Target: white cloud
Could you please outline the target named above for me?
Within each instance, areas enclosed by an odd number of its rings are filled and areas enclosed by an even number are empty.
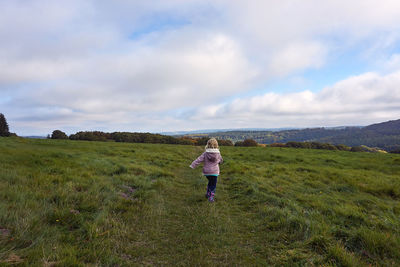
[[[400,71],[386,75],[380,75],[376,73],[367,73],[349,78],[339,82],[316,93],[309,91],[285,94],[269,93],[263,95],[247,98],[236,99],[230,103],[218,107],[212,106],[202,108],[193,116],[192,120],[217,121],[239,127],[269,127],[306,126],[330,126],[346,124],[365,124],[400,117]],[[213,113],[208,112],[209,108]]]
[[[323,66],[329,63],[330,58],[343,55],[347,50],[356,48],[365,61],[376,60],[377,54],[381,56],[400,41],[400,1],[388,0],[377,3],[375,0],[357,1],[333,0],[324,1],[312,0],[298,0],[270,1],[256,0],[254,1],[229,1],[229,6],[226,10],[228,23],[227,30],[239,39],[240,43],[245,47],[249,57],[262,66],[272,66],[271,61],[275,63],[276,69],[272,69],[272,73],[278,75],[289,74],[293,71],[298,71]],[[271,68],[266,68],[264,77],[271,78]],[[287,60],[288,55],[294,55],[292,63]]]
[[[40,82],[32,85],[36,90],[25,92],[21,97],[28,97],[37,104],[50,105],[57,105],[62,98],[62,105],[69,108],[84,110],[88,112],[97,112],[115,110],[140,111],[151,110],[163,110],[173,108],[189,106],[197,106],[205,101],[214,102],[221,97],[238,91],[246,87],[246,82],[250,80],[256,73],[248,63],[235,43],[228,37],[221,34],[207,34],[200,37],[188,35],[192,40],[190,44],[181,45],[182,36],[177,36],[174,41],[169,35],[170,42],[153,47],[149,47],[133,44],[130,50],[121,55],[105,55],[94,58],[74,59],[70,61],[50,61],[44,62],[36,60],[11,64],[4,64],[0,70],[0,80],[5,83],[20,82]],[[57,83],[48,81],[60,81]]]
[[[395,116],[397,109],[390,103],[397,103],[397,89],[391,89],[399,68],[396,54],[388,61],[388,55],[400,41],[400,2],[388,0],[377,3],[371,0],[357,1],[332,0],[326,1],[234,1],[166,0],[150,1],[62,1],[39,0],[35,1],[0,1],[0,100],[1,108],[17,132],[39,132],[47,127],[67,125],[70,129],[104,126],[114,130],[121,128],[135,130],[208,128],[209,120],[215,119],[220,127],[232,127],[236,124],[268,127],[284,123],[323,124],[336,122],[340,124],[362,115],[361,106],[373,105],[380,108],[370,118]],[[250,98],[245,95],[274,79],[284,79],[294,74],[301,80],[301,74],[304,70],[323,68],[335,57],[358,47],[366,62],[386,58],[382,64],[393,76],[370,73],[348,79],[320,92],[307,91],[287,94],[269,93]],[[198,115],[193,122],[187,117],[194,112]],[[346,101],[358,94],[357,102]],[[336,106],[346,107],[340,113]],[[264,114],[275,114],[266,120]],[[237,95],[245,96],[233,101]],[[337,115],[330,116],[328,110]]]
[[[283,48],[278,51],[272,57],[270,62],[268,66],[268,72],[272,74],[272,76],[285,76],[288,74],[298,70],[303,70],[309,68],[318,68],[324,63],[326,55],[326,48],[322,45],[316,42],[309,42],[305,43],[296,43],[290,44]]]

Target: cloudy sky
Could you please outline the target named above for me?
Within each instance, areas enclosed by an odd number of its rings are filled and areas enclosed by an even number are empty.
[[[45,135],[57,128],[70,134],[82,130],[161,132],[165,131],[232,128],[260,128],[362,125],[400,118],[400,1],[396,0],[280,0],[241,1],[229,0],[155,0],[151,1],[121,0],[68,0],[63,1],[43,0],[2,0],[0,4],[0,112],[5,115],[12,131],[20,135]]]

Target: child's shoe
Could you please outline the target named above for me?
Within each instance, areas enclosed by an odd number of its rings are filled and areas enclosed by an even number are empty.
[[[215,201],[214,198],[214,194],[215,193],[211,192],[209,197],[208,198],[209,202],[214,202]]]
[[[207,194],[206,192],[205,196],[207,199],[210,197],[211,191],[210,192],[209,188],[207,188]]]

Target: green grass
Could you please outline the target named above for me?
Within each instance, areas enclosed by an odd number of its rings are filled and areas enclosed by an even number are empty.
[[[224,162],[218,182],[215,204],[208,203],[204,197],[206,180],[201,174],[201,168],[193,170],[187,166],[203,151],[200,147],[172,145],[138,144],[10,138],[0,138],[0,265],[43,266],[84,266],[88,265],[115,266],[169,265],[174,266],[233,266],[237,265],[296,266],[362,266],[367,265],[400,266],[400,156],[393,154],[376,154],[281,148],[269,148],[221,147]]]

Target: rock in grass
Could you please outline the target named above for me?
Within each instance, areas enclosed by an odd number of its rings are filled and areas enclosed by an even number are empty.
[[[11,253],[7,259],[2,261],[0,261],[0,263],[2,262],[8,264],[18,264],[23,262],[23,259],[17,255],[13,253]]]

